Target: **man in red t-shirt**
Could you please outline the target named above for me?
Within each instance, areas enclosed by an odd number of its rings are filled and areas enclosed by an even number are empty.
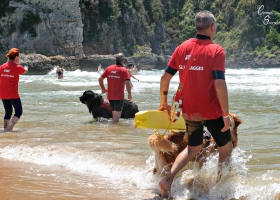
[[[218,147],[219,155],[219,160],[218,173],[220,173],[222,164],[230,158],[232,150],[232,143],[231,141],[229,111],[227,87],[225,80],[225,54],[223,48],[211,41],[216,36],[216,20],[212,13],[208,11],[202,11],[197,14],[195,18],[195,24],[197,33],[196,38],[189,39],[177,47],[172,56],[164,73],[161,78],[160,85],[160,103],[159,110],[167,110],[171,108],[167,103],[167,94],[171,78],[179,70],[179,77],[182,84],[181,92],[182,106],[182,114],[186,124],[186,129],[188,136],[188,145],[179,155],[176,159],[170,171],[165,178],[160,181],[159,185],[162,197],[166,197],[170,195],[171,185],[176,174],[192,159],[199,153],[202,147],[203,139],[203,129],[205,125],[215,140]]]
[[[5,110],[4,123],[4,130],[7,131],[11,131],[16,123],[18,122],[22,114],[22,107],[21,100],[19,95],[18,90],[19,75],[27,73],[28,69],[27,67],[22,67],[24,66],[19,65],[20,60],[20,56],[19,51],[17,48],[12,48],[6,56],[8,58],[8,62],[7,62],[0,66],[0,83],[1,81],[0,90],[0,94],[3,104]],[[11,120],[10,120],[13,110],[13,106],[15,110],[15,115],[13,116]]]
[[[132,96],[131,97],[131,92],[130,75],[128,71],[124,66],[124,56],[121,52],[115,56],[116,58],[116,64],[107,67],[101,75],[99,79],[99,84],[101,88],[103,93],[107,92],[107,97],[110,103],[110,105],[112,109],[112,119],[113,123],[118,122],[119,122],[119,118],[120,118],[124,103],[124,89],[126,85],[126,87],[128,94],[128,100],[131,100]],[[105,89],[103,79],[107,78],[107,89]]]

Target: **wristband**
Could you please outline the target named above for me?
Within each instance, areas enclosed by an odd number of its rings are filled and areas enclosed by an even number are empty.
[[[222,114],[223,118],[226,119],[224,118],[229,118],[229,114]]]

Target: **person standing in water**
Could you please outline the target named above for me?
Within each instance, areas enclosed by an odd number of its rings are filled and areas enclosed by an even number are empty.
[[[160,105],[158,110],[171,110],[167,103],[167,97],[170,81],[177,71],[179,71],[180,83],[176,96],[182,97],[182,114],[186,124],[186,130],[188,137],[188,145],[177,157],[170,171],[159,183],[162,197],[169,197],[173,180],[176,174],[192,159],[199,153],[202,147],[203,139],[203,129],[205,125],[217,143],[219,155],[218,166],[218,175],[220,175],[223,164],[228,164],[230,159],[233,146],[231,140],[229,110],[227,85],[225,79],[225,54],[223,48],[218,45],[213,43],[212,41],[216,34],[216,20],[213,14],[208,11],[202,11],[197,14],[195,18],[195,25],[197,34],[195,38],[190,39],[182,43],[176,48],[160,81]]]
[[[58,79],[62,79],[63,77],[64,69],[64,65],[63,67],[62,63],[60,67],[57,67],[57,68],[56,72]]]
[[[24,74],[28,72],[28,67],[19,65],[20,59],[20,53],[18,49],[16,48],[12,48],[8,53],[6,56],[8,58],[8,62],[7,62],[0,66],[0,83],[1,81],[0,90],[0,94],[3,104],[5,110],[4,121],[4,131],[11,131],[15,125],[19,120],[23,112],[21,100],[18,91],[19,75]],[[13,111],[13,107],[15,111],[15,113],[11,120],[11,118]]]
[[[134,65],[131,63],[127,65],[127,68],[129,72],[130,76],[131,77],[138,81],[140,80],[138,79],[133,75],[133,71]],[[132,82],[130,81],[131,87],[132,89],[133,85]]]
[[[108,93],[108,100],[109,100],[112,111],[113,119],[112,118],[113,123],[119,122],[119,119],[121,116],[122,111],[124,103],[124,89],[126,85],[126,87],[128,94],[128,98],[129,102],[132,98],[131,91],[130,79],[130,75],[128,71],[124,66],[124,58],[125,60],[123,53],[118,53],[120,54],[115,55],[116,60],[116,64],[114,64],[106,68],[99,78],[99,84],[103,93]],[[107,79],[107,90],[105,87],[103,82],[106,77]]]
[[[103,69],[101,64],[99,64],[98,69],[98,73],[101,74],[103,73],[104,69]]]
[[[138,74],[138,70],[136,66],[134,65],[133,64],[132,74],[134,75]],[[139,62],[138,65],[139,67]]]

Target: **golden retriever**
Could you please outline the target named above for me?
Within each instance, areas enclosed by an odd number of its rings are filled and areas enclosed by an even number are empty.
[[[188,135],[183,132],[170,132],[172,133],[163,137],[156,133],[152,135],[148,138],[148,143],[154,153],[155,157],[155,165],[153,169],[152,168],[153,173],[161,176],[165,176],[171,169],[172,165],[179,153],[183,151],[187,147],[188,143]],[[214,140],[211,136],[209,132],[205,132],[204,135],[203,145],[202,149],[200,153],[193,161],[195,160],[200,163],[204,163],[203,162],[207,156],[208,157],[211,153],[217,152],[217,147]],[[230,114],[230,118],[231,124],[230,130],[232,139],[233,147],[234,149],[237,145],[238,141],[237,128],[242,122],[242,120],[238,118],[235,114]]]

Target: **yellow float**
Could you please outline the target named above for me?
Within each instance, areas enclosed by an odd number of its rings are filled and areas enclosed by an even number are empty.
[[[135,114],[135,123],[134,127],[136,128],[149,129],[155,129],[182,130],[186,130],[185,122],[181,114],[177,121],[174,122],[170,121],[170,116],[169,116],[167,111],[151,110],[147,110],[145,111],[141,111]]]

